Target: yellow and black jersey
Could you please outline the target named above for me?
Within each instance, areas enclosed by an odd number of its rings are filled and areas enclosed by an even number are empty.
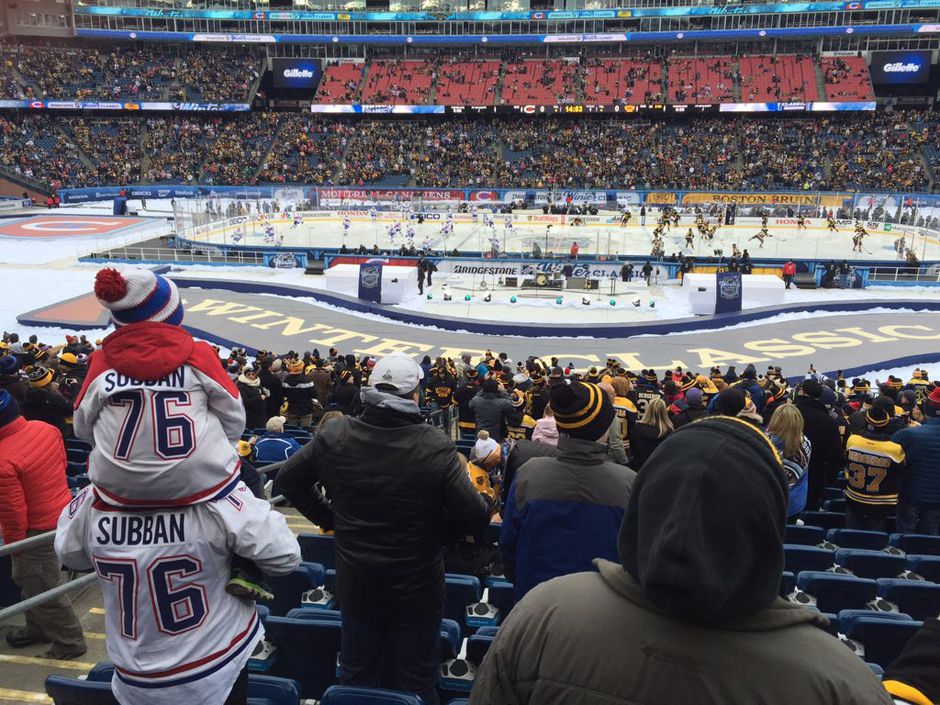
[[[628,398],[619,396],[614,398],[613,405],[620,424],[621,435],[625,443],[628,443],[629,433],[636,422],[638,417],[638,411],[636,405]]]
[[[850,435],[846,443],[846,471],[848,486],[845,492],[846,498],[865,505],[888,506],[897,504],[901,473],[904,467],[905,455],[901,446],[883,435],[871,435],[864,433]]]
[[[643,386],[636,388],[636,396],[635,407],[638,415],[642,416],[645,412],[647,405],[655,398],[663,399],[661,392],[657,389],[653,387],[647,387]]]
[[[526,414],[521,417],[518,421],[514,420],[507,420],[506,431],[506,438],[513,440],[531,440],[536,423],[532,417]]]

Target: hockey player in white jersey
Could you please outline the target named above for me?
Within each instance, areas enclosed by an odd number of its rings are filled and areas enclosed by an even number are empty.
[[[235,597],[225,591],[229,565],[235,554],[251,560],[270,575],[293,573],[300,561],[300,549],[283,516],[273,511],[265,500],[256,499],[240,481],[230,492],[211,501],[182,507],[118,509],[104,501],[94,486],[87,487],[61,512],[54,545],[59,560],[71,570],[95,570],[104,598],[107,655],[115,667],[111,690],[121,705],[246,704],[247,660],[265,632],[252,602]]]
[[[275,230],[274,226],[270,223],[265,223],[263,227],[263,242],[268,243],[272,243],[276,240]]]
[[[351,226],[351,222],[349,216],[344,216],[342,224],[343,230],[343,237],[345,241]]]
[[[102,269],[96,276],[95,296],[110,313],[117,330],[105,338],[101,349],[90,356],[88,373],[74,404],[73,427],[77,436],[94,444],[89,459],[89,477],[103,499],[112,506],[131,508],[139,506],[183,506],[206,501],[229,492],[240,480],[240,462],[234,446],[245,429],[245,411],[236,385],[225,373],[214,350],[206,342],[197,342],[181,326],[183,309],[175,283],[151,271]],[[258,598],[270,595],[257,572],[248,565],[236,565],[230,589],[240,596]]]

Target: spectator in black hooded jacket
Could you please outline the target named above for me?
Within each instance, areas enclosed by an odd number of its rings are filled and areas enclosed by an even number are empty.
[[[435,687],[440,677],[440,625],[445,597],[444,564],[440,548],[454,537],[484,530],[491,512],[487,502],[474,488],[450,438],[423,420],[416,400],[423,373],[415,361],[400,352],[377,361],[370,379],[375,386],[363,388],[364,411],[360,419],[349,416],[325,424],[311,441],[285,463],[275,483],[275,492],[282,492],[304,516],[323,528],[336,530],[336,594],[343,608],[341,663],[341,682],[350,685],[377,685],[419,694],[428,705],[440,703]],[[325,497],[313,485],[321,484]]]
[[[816,510],[820,508],[825,487],[834,482],[843,465],[843,450],[838,426],[825,407],[819,399],[822,394],[822,385],[814,379],[806,379],[801,384],[794,403],[804,419],[804,433],[811,443],[812,453],[809,466],[809,483],[806,510]]]
[[[314,383],[304,374],[304,365],[302,361],[296,360],[290,363],[288,368],[289,374],[283,381],[284,395],[288,405],[287,414],[288,423],[305,427],[312,426],[315,405],[318,407]]]

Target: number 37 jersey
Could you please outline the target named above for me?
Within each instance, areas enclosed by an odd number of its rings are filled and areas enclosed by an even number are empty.
[[[239,480],[239,463],[234,444],[244,430],[245,412],[236,385],[227,377],[213,349],[205,343],[197,342],[183,329],[162,324],[137,324],[120,329],[106,339],[102,350],[93,354],[83,389],[77,399],[73,421],[76,435],[95,444],[89,459],[89,477],[109,504],[120,506],[178,506],[207,501]]]
[[[59,559],[70,569],[95,571],[104,597],[108,658],[116,665],[112,687],[119,702],[140,705],[179,705],[183,703],[221,705],[264,631],[252,602],[225,593],[233,553],[252,561],[267,574],[280,575],[292,572],[300,562],[299,546],[282,515],[271,510],[267,502],[253,497],[241,482],[226,498],[184,507],[149,510],[122,510],[102,502],[93,486],[85,489],[61,512],[54,544]]]

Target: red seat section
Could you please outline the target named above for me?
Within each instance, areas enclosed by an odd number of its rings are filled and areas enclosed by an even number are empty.
[[[734,93],[734,82],[733,61],[732,57],[708,57],[704,58],[671,58],[668,63],[668,86],[669,102],[674,104],[719,103],[735,102]]]
[[[496,101],[496,87],[498,82],[500,67],[500,61],[469,61],[465,62],[449,61],[442,64],[438,72],[435,105],[494,105]]]
[[[863,57],[852,56],[848,57],[821,57],[821,66],[825,81],[826,98],[830,101],[873,101],[874,96],[868,67]]]
[[[548,105],[562,103],[573,103],[579,100],[579,92],[577,84],[577,63],[563,60],[521,60],[505,64],[505,73],[502,94],[503,103],[511,105],[527,104]]]
[[[315,104],[350,104],[356,102],[355,98],[362,80],[363,62],[346,62],[327,66],[323,72],[322,78],[314,100]]]
[[[370,63],[362,91],[362,104],[419,105],[428,103],[432,82],[432,71],[428,62],[410,60],[375,61]]]
[[[819,99],[815,70],[812,57],[797,55],[787,55],[775,57],[761,55],[749,57],[744,57],[739,60],[741,79],[741,102],[800,102],[815,101]]]
[[[593,105],[664,103],[662,85],[663,67],[661,62],[642,60],[588,59],[586,63],[584,87],[585,103]]]

